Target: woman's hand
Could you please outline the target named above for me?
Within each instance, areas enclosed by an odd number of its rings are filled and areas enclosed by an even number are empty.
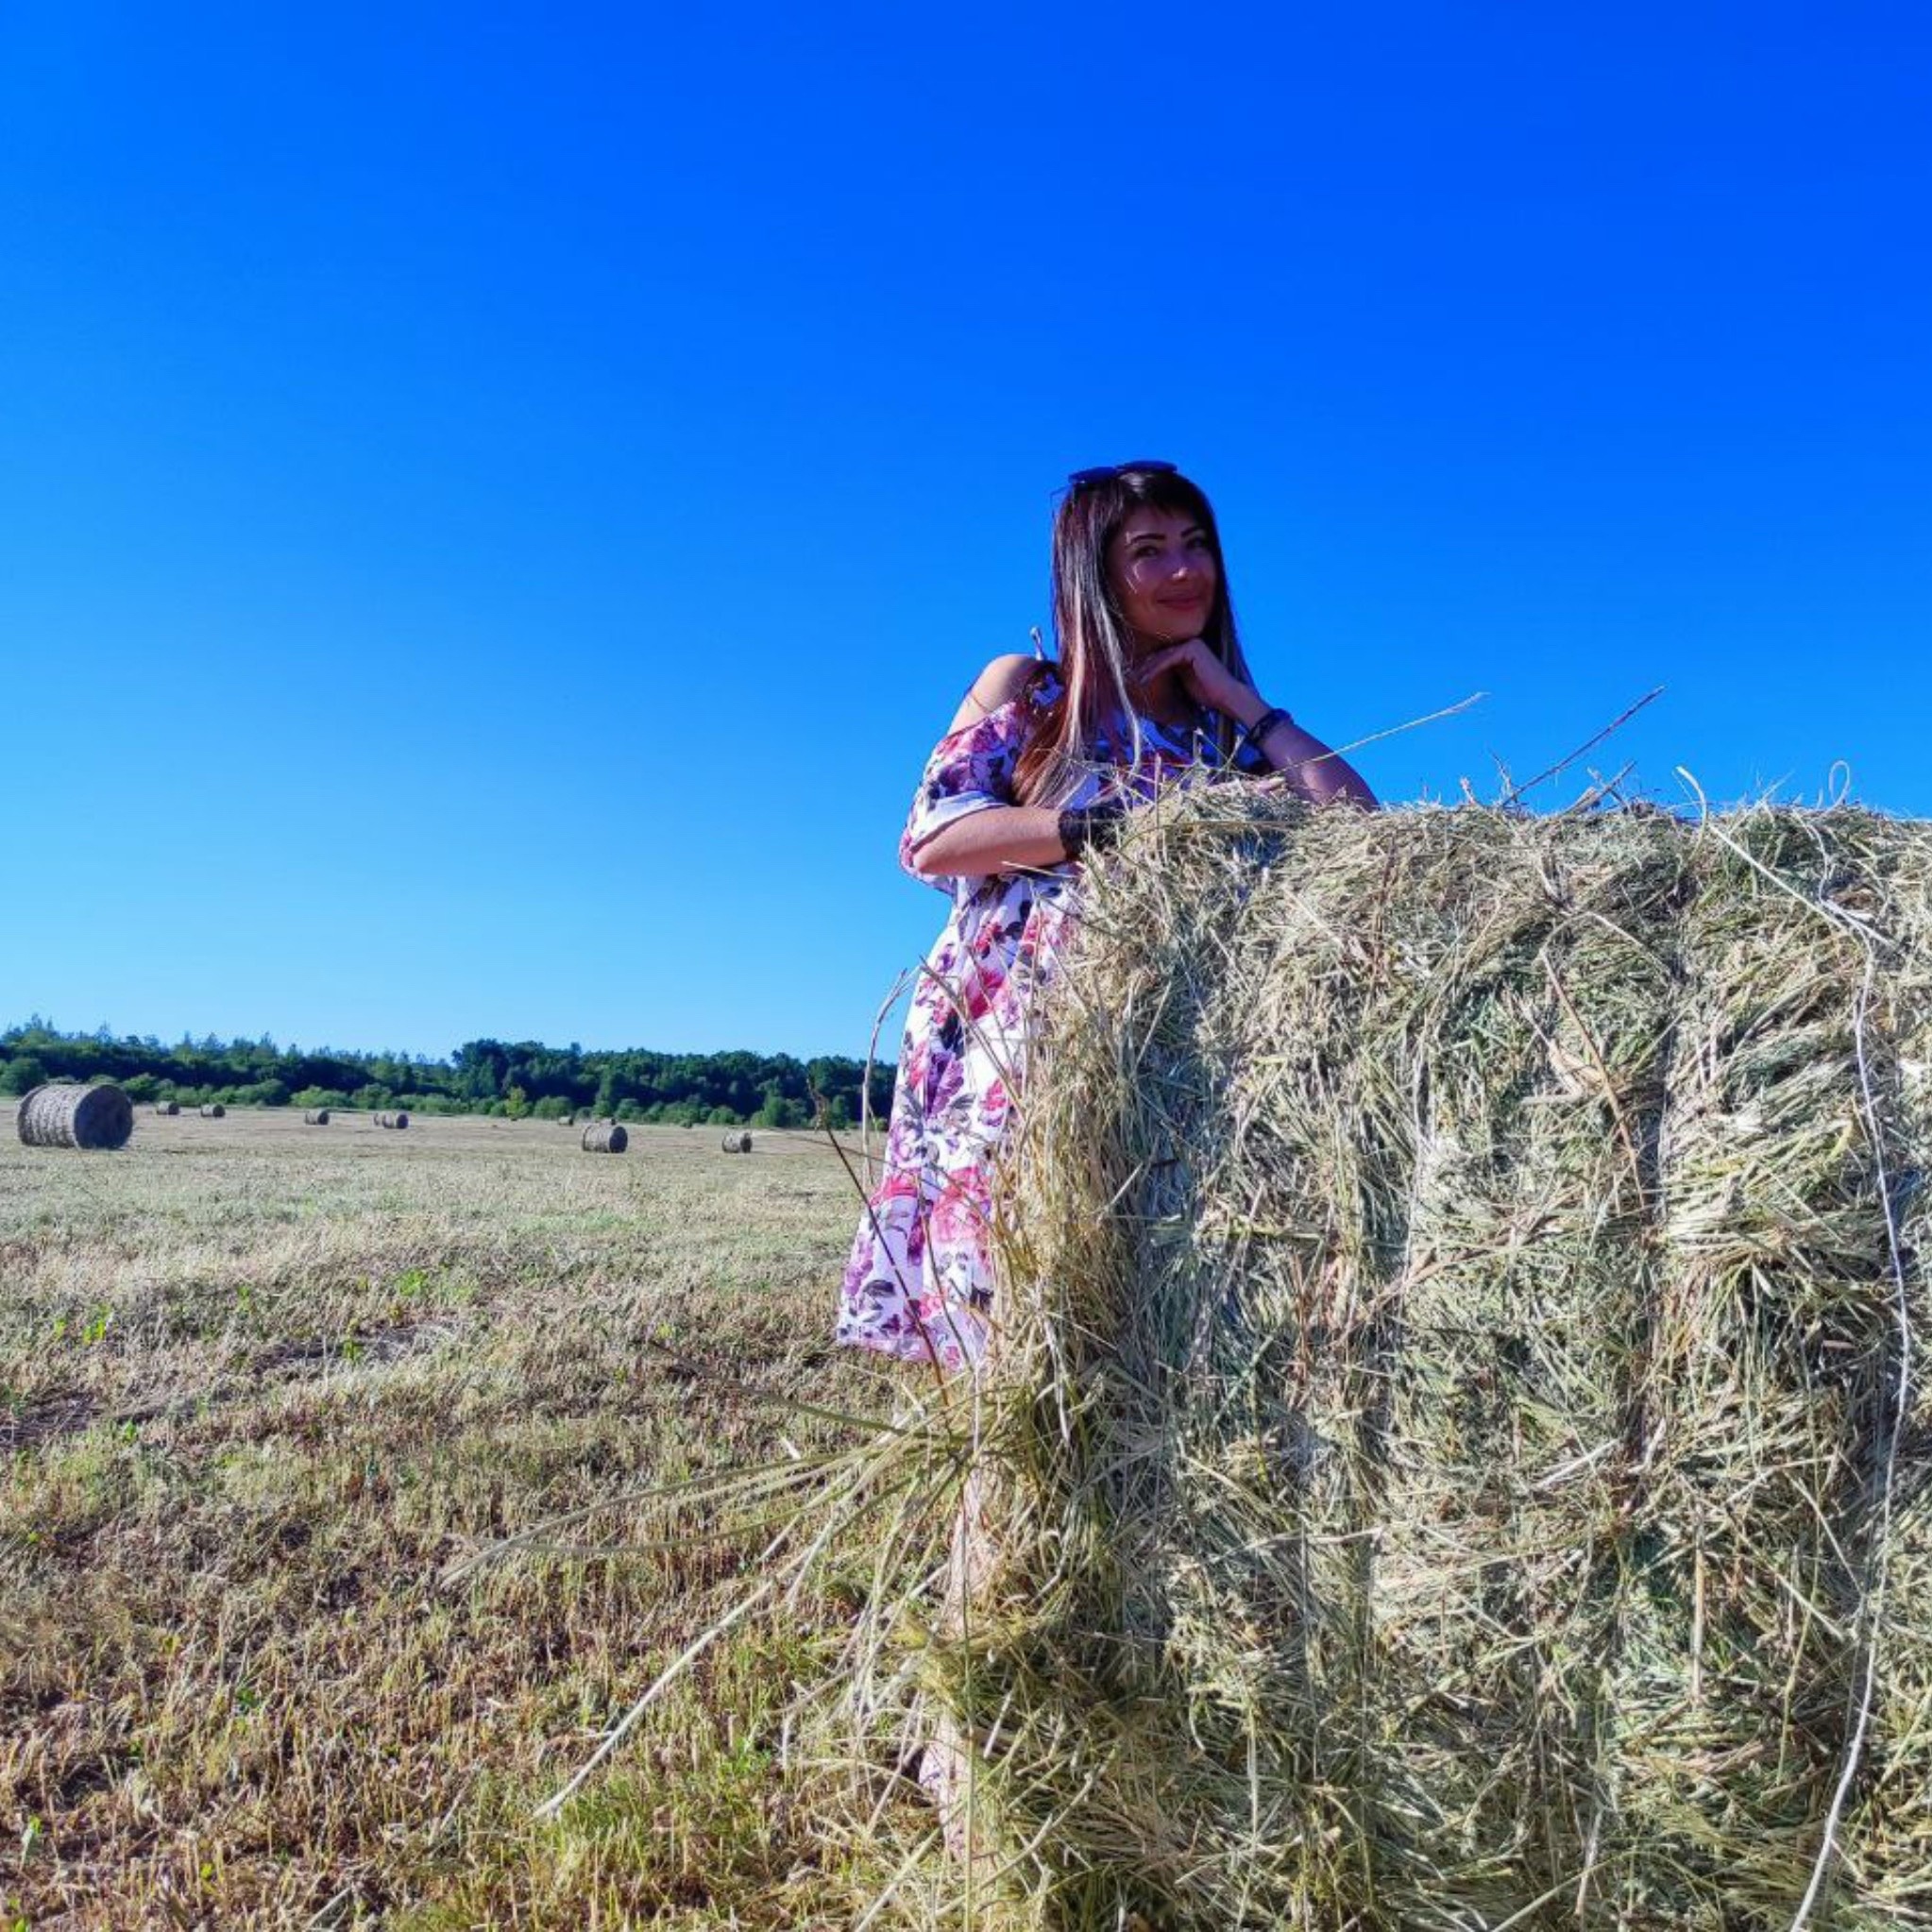
[[[1260,717],[1265,707],[1258,695],[1227,669],[1203,639],[1196,637],[1160,649],[1139,664],[1137,677],[1144,691],[1170,672],[1178,674],[1190,698],[1197,704],[1245,725]]]
[[[1283,713],[1277,713],[1263,742],[1253,747],[1275,771],[1263,783],[1281,786],[1317,805],[1340,798],[1372,810],[1378,807],[1372,789],[1345,760]],[[1204,640],[1194,638],[1158,650],[1142,662],[1138,671],[1144,689],[1167,672],[1178,675],[1194,702],[1230,719],[1246,732],[1268,712],[1264,701],[1223,665]]]

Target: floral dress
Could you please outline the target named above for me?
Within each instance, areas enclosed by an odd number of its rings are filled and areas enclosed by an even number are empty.
[[[951,914],[919,973],[903,1038],[881,1178],[861,1218],[842,1284],[837,1340],[897,1358],[957,1369],[977,1361],[986,1346],[992,1297],[990,1182],[1023,1063],[1031,999],[1049,976],[1072,910],[1078,866],[1063,862],[1037,870],[931,880],[952,899]],[[914,855],[936,833],[974,812],[1016,802],[1012,782],[1019,753],[1061,688],[1054,670],[1043,666],[1019,696],[941,739],[930,756],[900,841],[900,864],[916,876]],[[1161,784],[1211,767],[1219,756],[1210,736],[1142,718],[1140,765],[1130,767],[1131,737],[1123,730],[1102,737],[1092,769],[1070,803],[1081,807],[1109,793],[1148,800]],[[1248,753],[1243,770],[1266,769]]]

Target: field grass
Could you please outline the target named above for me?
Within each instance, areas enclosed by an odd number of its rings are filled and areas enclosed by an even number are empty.
[[[715,1130],[634,1127],[629,1155],[594,1158],[555,1123],[423,1118],[398,1135],[350,1113],[319,1129],[286,1112],[240,1112],[220,1123],[141,1115],[131,1146],[112,1156],[21,1147],[0,1110],[0,1927],[850,1925],[881,1884],[867,1852],[832,1849],[773,1751],[778,1710],[829,1656],[867,1573],[865,1550],[838,1552],[803,1604],[743,1622],[649,1717],[612,1765],[552,1825],[532,1818],[673,1652],[745,1591],[746,1547],[686,1534],[659,1549],[521,1554],[449,1587],[441,1572],[474,1549],[568,1510],[711,1467],[768,1464],[846,1432],[763,1398],[795,1396],[873,1415],[890,1408],[892,1383],[826,1339],[856,1198],[839,1161],[812,1136],[759,1134],[751,1159],[721,1157]],[[569,1533],[589,1547],[640,1543],[637,1518],[619,1506]],[[652,1342],[728,1371],[692,1376]]]

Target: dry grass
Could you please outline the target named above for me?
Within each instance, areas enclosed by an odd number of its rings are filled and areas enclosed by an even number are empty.
[[[955,1876],[946,1907],[993,1924],[1101,1932],[1131,1914],[1187,1932],[1493,1932],[1533,1924],[1637,1932],[1856,1932],[1932,1924],[1932,831],[1856,813],[1749,812],[1696,828],[1640,814],[1535,822],[1485,811],[1317,815],[1252,794],[1196,793],[1144,820],[1089,882],[1083,930],[1029,1076],[1003,1224],[1003,1331],[980,1398],[934,1398],[924,1432],[976,1469],[975,1587],[958,1620],[886,1593],[853,1655],[844,1721],[883,1739],[919,1697],[977,1744],[974,1802],[988,1858]],[[938,1566],[945,1525],[906,1527]]]
[[[775,1465],[851,1433],[760,1398],[804,1396],[875,1412],[890,1389],[827,1344],[831,1294],[854,1222],[850,1181],[808,1136],[765,1135],[757,1165],[718,1162],[705,1135],[639,1128],[627,1161],[589,1162],[544,1124],[421,1119],[407,1135],[315,1136],[294,1114],[238,1112],[220,1125],[144,1116],[127,1151],[93,1161],[12,1145],[10,1117],[0,1126],[0,1920],[35,1926],[405,1926],[848,1925],[876,1887],[863,1856],[829,1856],[807,1825],[804,1787],[775,1765],[780,1705],[848,1620],[865,1551],[837,1551],[800,1603],[748,1619],[653,1711],[606,1775],[551,1826],[532,1817],[660,1666],[746,1589],[744,1545],[711,1541],[689,1514],[661,1547],[605,1556],[597,1546],[646,1541],[635,1513],[618,1506],[573,1528],[590,1554],[530,1553],[445,1589],[438,1575],[475,1548],[585,1504],[714,1467]],[[654,1343],[731,1371],[694,1380]]]
[[[1005,1330],[991,1376],[913,1401],[823,1341],[853,1208],[844,1172],[804,1137],[760,1135],[758,1161],[717,1163],[703,1134],[640,1129],[633,1161],[587,1162],[539,1124],[424,1121],[408,1135],[314,1136],[287,1117],[147,1123],[125,1155],[81,1162],[0,1144],[0,1420],[15,1449],[0,1494],[0,1794],[21,1823],[13,1907],[33,1924],[840,1925],[1483,1932],[1542,1924],[1653,1932],[1784,1932],[1824,1870],[1810,1925],[1852,1932],[1932,1925],[1932,1452],[1925,1259],[1932,1245],[1932,839],[1861,814],[1761,813],[1693,833],[1641,816],[1542,823],[1480,811],[1364,818],[1201,793],[1143,822],[1091,884],[1082,946],[1030,1076],[1003,1226]],[[894,1761],[941,1713],[972,1742],[982,1861],[952,1869]],[[532,1818],[673,1656],[746,1607],[552,1826]],[[967,1600],[932,1614],[967,1471],[983,1513]],[[601,1501],[542,1550],[436,1586],[452,1558]],[[646,1511],[610,1499],[720,1469],[730,1481]],[[770,1591],[818,1535],[826,1537],[790,1599]],[[801,1513],[756,1471],[811,1478]]]

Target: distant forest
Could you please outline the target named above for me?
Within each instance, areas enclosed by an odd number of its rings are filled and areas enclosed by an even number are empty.
[[[804,1127],[817,1123],[821,1102],[829,1126],[851,1127],[858,1120],[864,1063],[843,1057],[797,1058],[750,1053],[676,1054],[636,1049],[600,1051],[480,1040],[462,1044],[447,1060],[393,1053],[354,1053],[207,1038],[165,1045],[157,1039],[63,1033],[36,1016],[0,1035],[0,1095],[23,1093],[47,1079],[112,1080],[137,1103],[172,1099],[187,1104],[400,1109],[422,1113],[474,1113],[554,1119],[584,1115],[636,1122]],[[882,1117],[890,1106],[893,1069],[873,1067],[871,1107]]]

